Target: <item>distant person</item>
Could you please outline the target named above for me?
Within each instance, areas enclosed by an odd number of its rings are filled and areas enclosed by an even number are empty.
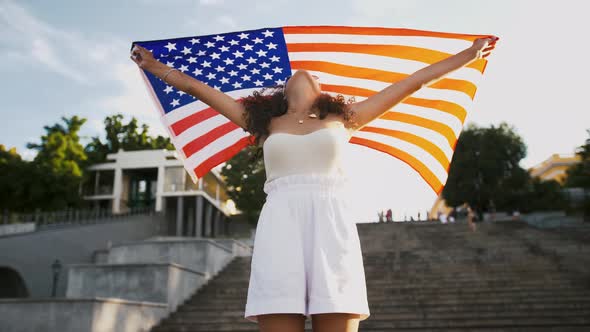
[[[392,210],[390,209],[388,209],[386,215],[386,221],[389,222],[393,222],[392,217]]]
[[[379,213],[378,211],[379,223],[384,222],[384,212],[381,210]]]
[[[475,212],[467,202],[465,202],[462,206],[464,207],[467,212],[467,219],[468,225],[472,232],[475,232],[477,229],[476,223],[475,223],[477,216]]]
[[[448,221],[452,223],[454,223],[456,219],[457,215],[457,210],[456,208],[452,208],[448,215]]]

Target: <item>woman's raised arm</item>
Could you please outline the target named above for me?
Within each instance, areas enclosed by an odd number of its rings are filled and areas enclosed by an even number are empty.
[[[402,101],[413,93],[425,86],[429,85],[447,74],[464,66],[481,57],[487,57],[495,46],[498,37],[489,37],[485,38],[479,38],[474,41],[472,46],[456,54],[417,71],[411,75],[391,85],[362,101],[350,104],[350,107],[354,115],[354,119],[357,124],[357,126],[351,130],[357,130],[380,116],[385,112]]]
[[[246,124],[243,116],[246,111],[243,105],[228,95],[178,70],[174,70],[166,75],[165,80],[166,83],[197,98],[205,103],[245,130],[246,130]],[[162,78],[171,68],[154,58],[150,51],[138,45],[134,45],[130,58],[141,68],[148,71],[157,77]]]

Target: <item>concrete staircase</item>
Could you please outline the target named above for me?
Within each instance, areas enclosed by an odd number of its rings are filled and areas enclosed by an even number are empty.
[[[360,324],[361,331],[590,331],[590,245],[576,237],[564,236],[561,232],[537,229],[523,222],[479,224],[476,232],[471,232],[465,223],[443,224],[434,222],[357,224],[362,244],[371,316]],[[258,331],[258,325],[243,319],[249,277],[251,256],[234,258],[216,277],[209,281],[175,311],[150,330],[153,332],[210,331]],[[311,320],[306,320],[306,330],[311,332]],[[580,227],[581,230],[590,232],[588,228]]]

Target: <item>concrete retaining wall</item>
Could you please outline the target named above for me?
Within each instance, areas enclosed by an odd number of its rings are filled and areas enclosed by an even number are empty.
[[[139,263],[175,263],[186,267],[187,268],[205,273],[207,278],[210,278],[216,274],[233,258],[233,248],[224,246],[212,239],[201,239],[189,237],[156,237],[141,242],[121,243],[110,248],[108,258],[108,262],[112,264]]]
[[[162,215],[137,215],[102,223],[73,226],[64,228],[9,235],[0,238],[0,266],[9,267],[18,272],[23,279],[31,298],[50,297],[52,288],[52,275],[51,264],[58,258],[64,267],[69,264],[82,263],[93,263],[94,251],[106,248],[109,242],[114,243],[142,240],[155,235],[165,235],[165,221]],[[67,274],[64,268],[58,281],[57,296],[62,297],[65,293],[67,282]]]
[[[207,280],[203,273],[175,264],[165,264],[74,264],[69,266],[68,285],[66,297],[71,298],[101,297],[118,298],[135,301],[142,301],[167,303],[170,311],[174,311],[178,305],[191,295],[194,291],[202,286]]]
[[[0,299],[0,332],[50,332],[54,331],[65,332],[106,332],[123,331],[146,332],[168,314],[167,304],[110,299],[93,298],[81,299],[56,299],[49,298],[32,300],[24,299]]]

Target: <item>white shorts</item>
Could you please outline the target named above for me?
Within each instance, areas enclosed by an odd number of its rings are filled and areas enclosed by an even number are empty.
[[[308,317],[312,314],[336,312],[357,314],[362,321],[370,316],[368,303],[364,268],[360,242],[354,216],[351,210],[351,193],[348,179],[341,175],[309,173],[307,174],[293,174],[277,178],[265,184],[264,188],[267,198],[262,208],[257,225],[251,262],[251,270],[244,318],[250,321],[258,323],[256,315],[275,313],[299,313]]]

